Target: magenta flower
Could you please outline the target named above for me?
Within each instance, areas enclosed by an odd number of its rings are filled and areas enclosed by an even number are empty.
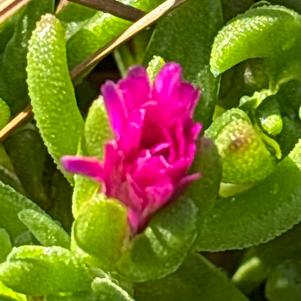
[[[105,194],[109,197],[114,197],[126,205],[128,209],[128,217],[133,233],[140,231],[144,228],[152,215],[162,207],[179,195],[188,184],[200,177],[199,173],[189,174],[189,169],[195,157],[196,151],[196,141],[201,130],[201,124],[193,121],[194,110],[200,97],[199,91],[190,84],[182,80],[182,69],[177,63],[168,63],[162,69],[151,87],[146,71],[143,67],[134,67],[128,73],[127,77],[116,84],[111,81],[106,82],[101,88],[110,122],[116,138],[105,145],[105,154],[102,162],[94,158],[71,156],[62,157],[62,163],[65,169],[70,172],[85,175],[101,183]]]

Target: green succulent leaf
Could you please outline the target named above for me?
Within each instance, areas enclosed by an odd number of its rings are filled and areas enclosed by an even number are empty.
[[[28,197],[40,205],[41,207],[46,208],[49,206],[49,201],[46,195],[43,183],[43,176],[45,167],[45,163],[47,155],[47,151],[39,134],[35,128],[25,128],[20,130],[9,137],[5,142],[5,149],[13,164],[16,174],[20,180]],[[34,159],[35,160],[29,160],[29,158]]]
[[[299,0],[270,0],[269,2],[272,4],[276,4],[283,5],[289,8],[293,9],[298,12],[301,13],[301,4]]]
[[[65,34],[63,27],[58,19],[47,13],[38,23],[29,43],[29,51],[27,57],[28,61],[27,70],[28,76],[27,81],[34,114],[39,129],[45,144],[49,152],[58,166],[60,167],[60,158],[64,155],[72,155],[76,154],[79,140],[83,129],[83,119],[77,106],[73,88],[68,69],[66,57]]]
[[[233,249],[240,249],[266,242],[272,239],[291,228],[300,221],[301,204],[300,200],[301,196],[301,141],[299,141],[289,156],[279,163],[272,174],[249,190],[239,194],[230,198],[220,199],[213,208],[208,211],[200,227],[200,232],[197,243],[197,250],[217,251]]]
[[[217,148],[212,139],[202,137],[198,143],[198,151],[193,164],[190,170],[190,173],[200,173],[200,179],[197,180],[191,183],[184,195],[192,199],[198,207],[199,211],[199,215],[202,215],[208,208],[212,206],[217,198],[222,174],[222,166],[219,154],[218,153]]]
[[[156,300],[165,301],[181,301],[185,300],[194,301],[218,301],[222,300],[241,301],[246,301],[248,300],[231,282],[224,273],[203,257],[195,254],[188,257],[182,266],[176,272],[161,280],[151,281],[144,284],[137,284],[135,287],[135,297],[137,300],[150,301]]]
[[[107,301],[134,301],[129,294],[117,285],[112,281],[106,278],[95,278],[92,284],[92,289],[94,292],[96,296],[96,301],[106,300]]]
[[[257,182],[263,179],[273,171],[275,167],[276,161],[274,157],[267,148],[261,137],[254,128],[247,114],[242,110],[234,108],[227,111],[217,118],[215,119],[206,132],[206,136],[214,140],[222,160],[223,171],[222,178],[223,182],[228,183],[241,184],[245,184]]]
[[[108,118],[103,99],[101,96],[93,102],[89,110],[86,120],[85,119],[84,132],[80,144],[80,149],[78,153],[80,155],[91,156],[96,157],[100,160],[102,160],[104,149],[105,143],[111,139],[113,135]],[[100,188],[100,184],[86,177],[75,175],[75,184],[73,196],[73,214],[76,218],[80,207],[88,201],[92,199],[94,195],[98,192]]]
[[[12,247],[9,235],[5,229],[0,228],[0,263],[4,261],[6,261],[5,260],[7,256],[10,252],[12,248]]]
[[[52,295],[50,295],[46,296],[45,300],[48,301],[96,301],[96,298],[94,294],[90,292],[85,292],[87,293],[70,294]]]
[[[38,211],[42,211],[38,206],[22,195],[13,190],[12,188],[0,182],[0,227],[6,229],[12,239],[16,238],[19,235],[26,230],[26,228],[23,223],[19,220],[18,215],[19,212],[24,209],[32,209]]]
[[[211,70],[217,76],[235,65],[245,60],[252,58],[264,58],[267,66],[270,79],[270,87],[272,91],[277,89],[278,84],[294,78],[300,80],[301,66],[298,57],[301,41],[301,36],[300,32],[301,26],[301,16],[294,11],[280,6],[261,6],[249,10],[243,14],[232,20],[218,33],[213,44],[210,62]]]
[[[63,292],[74,292],[89,291],[90,287],[91,279],[90,273],[84,264],[69,251],[60,247],[24,246],[22,247],[14,248],[8,257],[6,262],[0,265],[0,280],[7,286],[18,292],[29,295],[38,296],[50,294],[57,294]]]
[[[13,36],[6,45],[2,59],[3,61],[0,70],[0,96],[2,96],[9,105],[13,114],[23,110],[28,100],[26,80],[26,56],[28,49],[28,42],[35,27],[37,22],[43,14],[53,12],[55,0],[42,1],[38,0],[32,0],[17,18]]]
[[[15,292],[9,288],[5,286],[1,281],[0,284],[0,300],[3,301],[27,301],[27,299],[25,295],[19,294]]]
[[[99,261],[103,264],[105,268],[112,268],[112,264],[120,257],[122,249],[128,237],[129,229],[128,230],[127,212],[126,208],[117,201],[108,199],[101,195],[99,195],[84,205],[79,214],[74,225],[74,238],[78,246],[87,253],[99,259]]]
[[[70,248],[70,238],[63,228],[49,216],[45,213],[43,213],[30,209],[26,209],[21,211],[18,215],[19,218],[26,226],[40,243],[45,246],[60,246],[66,248]]]
[[[8,122],[10,118],[11,114],[10,109],[6,102],[0,97],[0,129],[2,129]]]
[[[191,249],[197,235],[197,220],[198,210],[195,204],[189,198],[182,198],[160,211],[152,219],[148,227],[140,234],[135,237],[117,264],[117,270],[121,276],[130,281],[135,282],[143,282],[161,278],[175,271],[182,263]]]
[[[217,97],[218,80],[214,79],[209,69],[210,48],[216,33],[222,25],[222,9],[220,0],[191,0],[185,3],[173,11],[167,16],[161,18],[155,28],[146,52],[145,61],[146,63],[150,61],[154,55],[159,55],[166,61],[176,61],[182,65],[186,79],[193,82],[201,88],[203,93],[195,117],[203,122],[205,128],[210,124]]]
[[[301,234],[301,223],[279,237],[269,242],[250,249],[245,255],[241,264],[238,268],[233,276],[234,283],[242,290],[247,293],[249,293],[257,287],[264,281],[265,281],[271,272],[278,264],[290,259],[294,260],[300,258],[301,244],[299,238]]]

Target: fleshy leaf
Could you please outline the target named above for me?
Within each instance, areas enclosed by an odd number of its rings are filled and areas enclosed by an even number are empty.
[[[39,207],[22,195],[13,190],[12,188],[0,182],[0,227],[3,227],[9,234],[12,239],[16,238],[20,234],[26,230],[26,228],[22,222],[18,218],[18,214],[21,210],[26,209],[32,209],[38,211],[42,211]]]
[[[210,64],[213,74],[218,75],[244,60],[252,58],[264,58],[266,62],[270,79],[270,89],[275,90],[280,82],[287,81],[293,78],[300,79],[301,67],[298,57],[301,41],[300,28],[301,30],[301,16],[292,10],[279,6],[263,6],[251,9],[229,22],[218,34],[215,39],[212,50]]]
[[[23,246],[22,247],[14,248],[8,257],[6,262],[0,265],[0,279],[4,284],[18,292],[30,295],[37,296],[51,294],[55,294],[63,292],[78,292],[90,290],[91,276],[85,265],[68,250],[60,247]]]
[[[42,1],[38,0],[32,0],[21,13],[17,18],[13,35],[9,42],[6,45],[2,58],[3,62],[0,69],[0,96],[4,98],[11,108],[13,114],[17,113],[25,108],[26,103],[28,103],[28,97],[26,81],[26,56],[28,49],[28,42],[35,27],[37,22],[42,14],[53,12],[55,0]]]
[[[60,246],[66,248],[70,248],[70,239],[69,235],[65,232],[63,228],[49,216],[45,213],[43,213],[30,209],[26,209],[21,211],[18,215],[19,219],[23,222],[35,237],[42,245],[47,246]]]
[[[103,300],[110,301],[134,301],[129,294],[113,282],[110,280],[106,278],[95,278],[92,284],[92,289],[94,292],[96,296],[96,300],[99,301]]]
[[[161,278],[175,271],[180,266],[191,249],[197,235],[196,229],[197,217],[198,211],[195,204],[188,198],[182,198],[158,212],[152,219],[149,225],[143,232],[134,238],[131,246],[125,252],[117,264],[117,269],[121,276],[128,280],[135,282],[143,282],[155,279]]]
[[[274,156],[270,152],[259,134],[255,129],[248,116],[244,111],[234,108],[227,111],[220,116],[216,118],[207,130],[205,134],[208,137],[214,140],[222,160],[223,171],[222,178],[224,183],[245,184],[257,182],[263,179],[273,171],[276,163]]]
[[[46,195],[43,183],[43,176],[45,169],[45,164],[47,153],[47,151],[39,134],[36,128],[24,128],[26,129],[20,130],[9,137],[5,142],[5,148],[13,164],[16,174],[20,180],[28,197],[37,203],[43,208],[47,208],[49,205],[49,201]],[[34,160],[30,160],[27,158],[35,158]]]
[[[81,114],[77,106],[74,91],[70,77],[66,59],[65,32],[60,22],[54,16],[47,14],[39,21],[29,43],[29,51],[27,56],[28,62],[27,68],[29,93],[35,118],[42,137],[49,152],[56,163],[60,166],[60,158],[64,155],[76,155],[79,139],[83,129],[83,122]]]
[[[5,229],[0,228],[0,263],[4,261],[6,261],[5,260],[7,256],[10,252],[12,247],[9,235]]]
[[[289,259],[300,259],[301,245],[299,238],[301,234],[301,225],[299,224],[279,237],[269,242],[250,249],[245,255],[241,264],[238,268],[233,276],[233,281],[238,287],[246,293],[249,293],[265,281],[272,270],[280,263]]]
[[[221,179],[222,171],[222,167],[220,157],[218,153],[217,149],[213,141],[210,138],[202,137],[198,143],[198,151],[193,164],[191,168],[191,173],[197,172],[201,172],[201,178],[191,183],[184,195],[192,199],[198,207],[199,211],[199,215],[204,214],[205,210],[212,206],[217,198]]]
[[[25,295],[19,294],[15,292],[9,288],[5,286],[1,281],[0,284],[0,300],[3,301],[27,301],[27,299]]]
[[[252,188],[248,190],[230,198],[220,199],[213,208],[208,211],[200,227],[200,234],[198,238],[197,246],[197,250],[217,251],[233,249],[240,249],[266,242],[288,230],[301,221],[301,189],[300,185],[301,181],[301,139],[288,157],[278,164],[273,173],[261,182]]]
[[[117,201],[108,199],[101,195],[99,195],[92,200],[85,204],[79,213],[74,225],[74,238],[79,247],[84,251],[93,256],[99,259],[100,262],[107,268],[112,268],[112,264],[120,257],[123,246],[128,237],[129,228],[128,230],[127,212],[126,208]]]
[[[96,157],[100,160],[102,159],[104,150],[104,144],[112,138],[112,134],[110,125],[108,119],[107,113],[104,104],[103,99],[101,96],[93,102],[89,110],[86,120],[85,119],[84,132],[81,141],[80,149],[78,153],[79,155],[83,155]],[[73,214],[76,218],[81,206],[86,202],[92,199],[95,194],[100,190],[99,183],[87,178],[77,175],[75,177],[75,184],[73,196]]]
[[[6,102],[0,97],[0,129],[2,129],[8,122],[10,118],[11,114],[10,109]]]
[[[190,255],[177,272],[159,281],[151,281],[144,284],[137,284],[135,288],[135,297],[137,300],[150,301],[156,300],[165,301],[181,301],[185,300],[194,301],[218,301],[222,300],[241,301],[247,301],[248,299],[232,284],[230,279],[211,263],[200,255]]]

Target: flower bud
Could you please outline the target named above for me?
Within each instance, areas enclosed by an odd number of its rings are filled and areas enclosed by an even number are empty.
[[[280,134],[283,128],[283,123],[279,105],[276,100],[272,97],[263,102],[260,106],[257,111],[259,122],[264,131],[268,134],[272,136],[276,136],[276,135]]]
[[[242,184],[258,182],[267,176],[272,171],[275,164],[275,160],[266,147],[260,136],[253,127],[251,122],[246,113],[238,109],[231,109],[216,119],[206,132],[206,136],[213,139],[217,145],[218,151],[222,159],[223,170],[222,181],[228,183]]]

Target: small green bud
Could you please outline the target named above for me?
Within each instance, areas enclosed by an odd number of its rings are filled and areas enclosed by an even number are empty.
[[[255,130],[251,122],[246,113],[238,109],[231,109],[216,119],[206,132],[206,136],[213,139],[218,149],[218,151],[222,159],[223,173],[222,178],[223,182],[228,183],[242,184],[253,183],[261,180],[267,176],[273,169],[275,164],[275,160],[266,147],[260,136]]]
[[[147,68],[147,72],[151,81],[154,81],[155,78],[160,71],[163,66],[164,66],[165,62],[163,58],[159,56],[153,56],[153,57],[149,63]]]
[[[276,136],[276,135],[280,134],[283,128],[283,123],[279,105],[277,101],[273,98],[271,97],[262,103],[259,107],[257,111],[259,122],[263,130],[268,134],[272,136]]]

